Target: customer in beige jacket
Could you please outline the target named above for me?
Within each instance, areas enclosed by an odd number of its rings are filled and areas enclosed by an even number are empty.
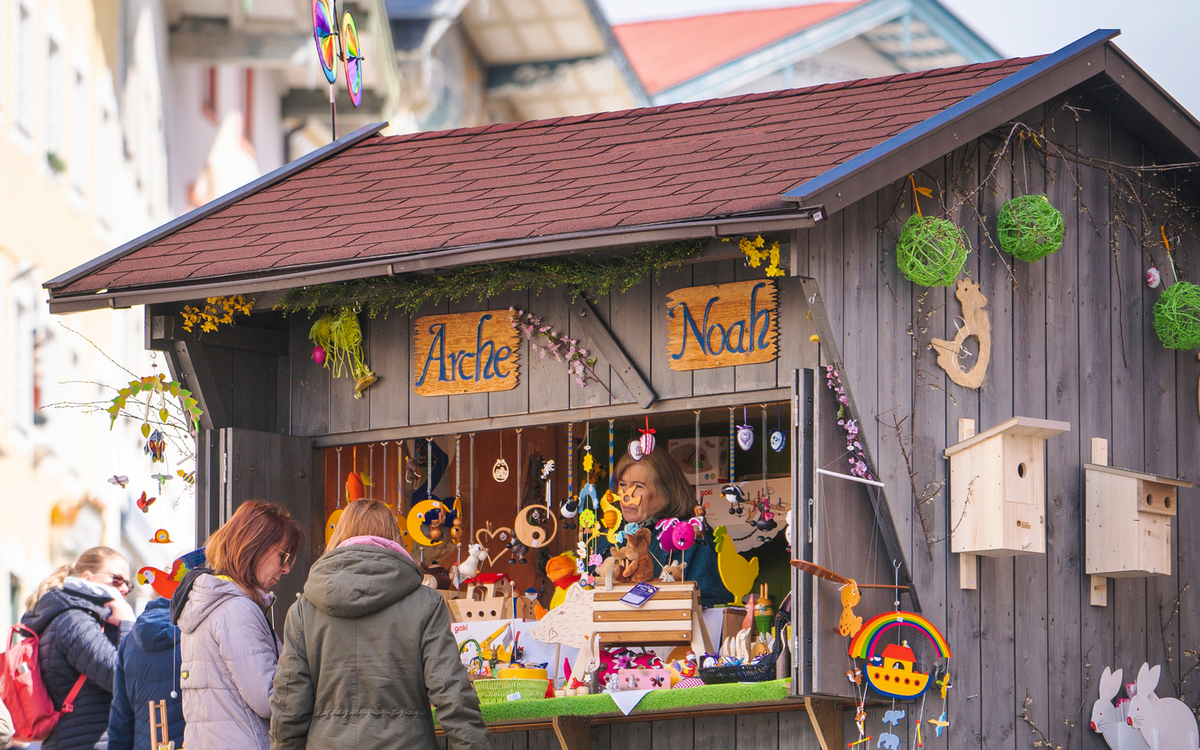
[[[195,569],[182,581],[173,598],[170,612],[181,633],[180,681],[185,722],[184,746],[191,750],[267,750],[271,691],[280,649],[267,613],[275,597],[269,592],[290,569],[291,562],[304,537],[301,528],[281,506],[252,501],[242,504],[228,522],[211,537],[205,550],[210,568]]]

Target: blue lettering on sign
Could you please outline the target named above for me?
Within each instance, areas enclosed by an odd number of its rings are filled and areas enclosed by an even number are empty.
[[[680,360],[688,352],[689,338],[693,339],[704,356],[717,356],[723,353],[738,354],[748,354],[768,347],[768,337],[771,321],[771,309],[757,309],[757,297],[759,290],[767,286],[766,282],[760,282],[753,287],[750,296],[749,323],[746,317],[724,326],[717,322],[708,323],[712,308],[721,299],[715,295],[706,303],[702,319],[698,322],[686,302],[680,302],[668,308],[668,317],[676,318],[676,308],[681,308],[683,334],[679,351],[670,355],[673,360]]]
[[[483,327],[485,322],[493,319],[491,314],[482,315],[477,324],[475,348],[471,350],[462,350],[455,352],[447,352],[445,346],[446,334],[444,322],[431,325],[428,331],[431,337],[427,356],[420,376],[415,385],[419,387],[425,384],[431,365],[437,363],[436,378],[438,382],[472,381],[476,382],[508,378],[512,368],[501,368],[502,364],[511,358],[513,351],[509,346],[496,346],[495,342],[484,339]]]

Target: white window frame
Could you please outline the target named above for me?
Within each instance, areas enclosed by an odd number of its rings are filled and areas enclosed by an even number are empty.
[[[77,34],[71,45],[72,59],[69,90],[69,125],[67,137],[67,163],[70,186],[68,193],[70,201],[80,212],[86,212],[89,178],[91,162],[90,139],[92,116],[90,73],[86,46]]]
[[[110,243],[116,232],[116,212],[117,198],[115,194],[121,182],[119,178],[124,162],[119,114],[111,75],[104,75],[97,80],[94,90],[96,117],[93,141],[93,194],[92,201],[95,228],[100,241]]]
[[[49,167],[48,154],[52,151],[65,162],[64,131],[63,93],[66,80],[66,67],[65,59],[67,54],[66,35],[56,4],[50,4],[43,16],[43,34],[41,38],[41,52],[44,62],[39,88],[42,101],[39,110],[41,121],[40,135],[41,141],[41,165],[45,172],[53,178],[59,177]]]
[[[41,38],[38,29],[37,6],[33,0],[16,0],[13,6],[10,54],[10,76],[13,100],[11,133],[15,142],[24,150],[33,151],[33,136],[36,131],[38,72],[40,58],[37,40]]]

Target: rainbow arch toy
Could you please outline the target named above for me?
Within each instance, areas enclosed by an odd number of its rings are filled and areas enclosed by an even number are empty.
[[[911,700],[921,696],[930,685],[929,675],[915,670],[915,655],[904,641],[883,643],[884,636],[901,627],[912,627],[927,637],[939,658],[947,659],[952,656],[949,644],[937,628],[925,618],[915,613],[893,611],[880,614],[865,623],[852,640],[848,652],[850,657],[867,661],[863,674],[874,691],[887,697],[903,700]]]

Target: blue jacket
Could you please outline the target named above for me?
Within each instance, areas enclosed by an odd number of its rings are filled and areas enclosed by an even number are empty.
[[[712,529],[706,526],[703,538],[698,537],[692,547],[682,553],[682,560],[688,564],[684,571],[685,580],[696,581],[700,592],[701,605],[705,608],[730,604],[734,597],[725,587],[720,577]],[[656,521],[644,521],[640,526],[650,529],[652,533],[650,551],[655,559],[655,576],[660,575],[663,567],[667,562],[668,556],[659,543],[659,535],[655,528]],[[596,541],[596,551],[603,558],[608,556],[611,545],[606,538],[602,537]],[[676,550],[672,555],[675,562],[680,561],[680,553]]]
[[[185,726],[177,676],[180,661],[178,628],[170,623],[169,611],[170,599],[159,598],[149,603],[134,625],[132,635],[121,644],[114,683],[114,695],[109,720],[109,750],[151,750],[149,702],[166,701],[169,738],[178,746],[182,744]],[[171,691],[176,691],[176,698],[171,697]]]
[[[104,622],[112,613],[104,604],[112,597],[99,587],[77,578],[68,578],[61,589],[49,590],[22,619],[39,637],[39,666],[44,683],[55,708],[60,708],[80,674],[87,674],[87,679],[74,703],[74,712],[61,716],[53,734],[42,744],[43,750],[106,750],[108,719],[119,644],[133,628],[133,622],[124,622],[118,627]]]

